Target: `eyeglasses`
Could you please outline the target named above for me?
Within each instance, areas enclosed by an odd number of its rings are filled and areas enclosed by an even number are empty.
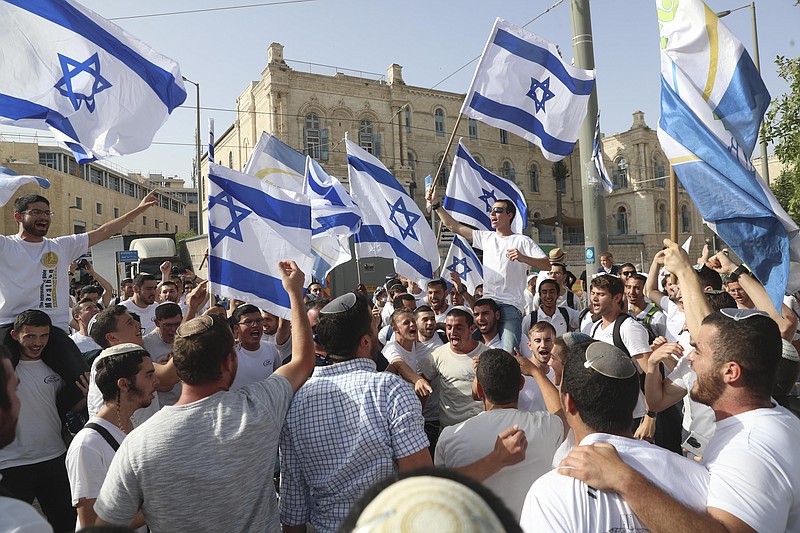
[[[506,208],[502,207],[492,207],[490,210],[491,213],[502,213],[506,212]]]
[[[239,325],[243,325],[248,327],[252,327],[256,325],[261,325],[265,322],[263,318],[258,318],[256,319],[248,319],[238,323]]]
[[[36,217],[42,216],[51,217],[55,214],[53,211],[47,210],[33,209],[23,211],[20,213]]]
[[[628,270],[630,271],[622,271],[621,274],[623,276],[630,276],[636,273],[636,271],[632,270]]]
[[[722,308],[724,309],[720,309],[720,313],[727,317],[732,319],[735,321],[745,320],[757,316],[769,318],[769,314],[763,311],[754,309]]]

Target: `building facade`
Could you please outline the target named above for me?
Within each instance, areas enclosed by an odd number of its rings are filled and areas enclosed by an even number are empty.
[[[291,68],[284,58],[283,46],[275,42],[268,47],[268,61],[259,79],[248,84],[236,100],[236,120],[214,143],[217,162],[239,171],[244,167],[263,130],[272,134],[296,149],[317,159],[329,173],[348,184],[344,134],[381,160],[420,205],[424,202],[424,177],[435,174],[441,161],[445,161],[439,182],[443,192],[456,145],[445,154],[446,145],[456,123],[456,139],[461,138],[476,160],[490,171],[515,181],[527,198],[530,234],[546,247],[560,245],[562,237],[571,264],[580,271],[584,254],[580,160],[576,151],[564,161],[569,175],[558,185],[553,174],[553,164],[546,160],[538,148],[514,135],[458,114],[465,95],[406,85],[400,65],[392,64],[384,77],[337,69],[331,76]],[[634,113],[632,129],[603,138],[607,168],[619,187],[605,198],[610,248],[617,260],[648,264],[670,230],[667,182],[668,166],[654,130],[645,125],[643,113]],[[699,253],[704,237],[703,222],[685,191],[679,190],[680,240],[694,235],[693,246]],[[205,161],[203,176],[208,175]]]
[[[0,142],[0,163],[19,174],[34,175],[46,178],[50,181],[50,189],[43,189],[35,184],[24,185],[15,193],[14,198],[27,194],[40,194],[48,199],[54,212],[49,235],[54,236],[90,231],[136,207],[144,196],[155,188],[138,174],[130,174],[99,162],[78,165],[70,151],[61,147],[39,145],[35,143]],[[173,234],[190,231],[187,203],[179,197],[171,194],[159,193],[159,205],[152,208],[125,228],[126,234],[153,233]],[[14,234],[19,230],[13,216],[13,199],[8,204],[0,208],[0,229],[5,235]]]

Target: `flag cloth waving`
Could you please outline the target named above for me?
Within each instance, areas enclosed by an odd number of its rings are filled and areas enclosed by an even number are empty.
[[[587,112],[588,100],[594,86],[594,72],[573,67],[562,60],[555,45],[523,29],[498,18],[495,23],[478,65],[461,111],[465,115],[520,136],[540,147],[545,157],[554,162],[562,159],[570,154],[578,138],[580,127]]]
[[[483,270],[481,262],[473,250],[462,237],[456,234],[454,237],[447,255],[445,259],[443,268],[449,272],[454,272],[460,277],[463,283],[467,286],[469,291],[473,292],[477,286],[483,283]],[[444,278],[449,282],[449,275]]]
[[[0,0],[0,57],[4,58],[0,72],[0,123],[39,129],[48,129],[71,149],[79,163],[110,156],[134,153],[149,147],[157,130],[163,125],[170,113],[187,98],[178,64],[155,51],[117,26],[71,0]]]
[[[747,51],[711,10],[701,0],[683,0],[665,11],[657,1],[661,38],[661,115],[658,132],[659,140],[675,171],[703,217],[715,231],[753,271],[765,287],[778,310],[789,278],[789,259],[800,260],[800,243],[797,226],[784,211],[750,162],[760,123],[771,98]]]
[[[277,262],[288,259],[295,260],[301,270],[309,276],[314,259],[311,253],[311,212],[308,198],[301,194],[282,190],[254,177],[212,163],[209,168],[208,234],[210,243],[209,254],[209,280],[212,292],[231,298],[241,299],[286,319],[290,318],[289,298],[282,284]]]
[[[6,167],[0,165],[0,206],[4,206],[12,197],[21,186],[30,183],[37,183],[41,188],[48,189],[51,183],[45,178],[29,175],[20,175]]]
[[[252,153],[244,169],[244,173],[255,176],[277,187],[296,192],[302,192],[304,187],[305,163],[307,157],[295,150],[277,138],[263,131],[261,136]]]
[[[444,208],[457,220],[482,230],[493,231],[489,214],[494,202],[504,199],[510,200],[516,205],[517,213],[512,222],[511,228],[514,233],[521,233],[527,225],[527,205],[523,194],[513,182],[490,172],[477,163],[463,144],[459,141],[443,201]]]
[[[592,154],[592,163],[597,173],[598,179],[605,189],[607,193],[611,193],[613,190],[613,184],[607,173],[603,159],[603,154],[600,136],[600,124],[599,126],[600,115],[598,111],[594,136]]]
[[[441,262],[436,237],[416,204],[397,180],[379,160],[346,138],[346,145],[351,191],[362,212],[362,227],[355,237],[357,257],[383,257],[393,259],[395,270],[398,274],[418,282],[430,280]]]

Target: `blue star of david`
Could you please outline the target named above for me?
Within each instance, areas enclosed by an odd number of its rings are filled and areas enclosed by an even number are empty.
[[[224,238],[229,237],[242,243],[243,241],[240,222],[246,218],[252,211],[246,209],[235,205],[233,196],[225,192],[222,192],[215,196],[210,196],[208,208],[209,212],[215,205],[219,205],[229,210],[231,220],[227,227],[223,228],[212,226],[209,221],[209,235],[212,248],[216,247]]]
[[[546,112],[545,105],[547,101],[555,97],[555,94],[549,89],[550,81],[550,77],[541,82],[531,77],[531,85],[530,89],[526,95],[534,100],[535,106],[535,112],[542,111]],[[537,94],[537,90],[541,91],[541,98]]]
[[[387,204],[391,210],[389,220],[397,226],[403,239],[410,237],[418,241],[414,228],[414,224],[420,219],[420,216],[414,213],[409,211],[403,202],[401,196],[397,200],[393,205],[387,201]],[[406,226],[405,227],[401,226],[397,216],[398,213],[404,217]]]
[[[449,271],[457,273],[460,278],[464,281],[467,281],[467,274],[473,270],[467,264],[466,258],[458,258],[454,257],[452,264],[446,267]],[[460,271],[458,269],[459,265],[464,268]]]
[[[494,190],[488,191],[482,188],[483,194],[477,198],[483,201],[486,205],[485,211],[488,213],[495,202],[497,202],[497,198],[495,194]]]
[[[111,83],[100,74],[100,66],[98,54],[96,53],[84,62],[77,61],[60,54],[58,54],[63,76],[59,79],[54,87],[64,96],[69,99],[75,111],[79,110],[82,102],[86,102],[86,108],[91,114],[95,108],[95,95],[111,87]],[[93,77],[94,81],[91,88],[91,93],[87,95],[80,93],[76,93],[73,88],[73,80],[83,72]]]

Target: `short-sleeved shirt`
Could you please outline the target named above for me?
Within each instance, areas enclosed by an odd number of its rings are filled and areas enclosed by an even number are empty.
[[[193,531],[223,531],[228,532],[279,531],[280,527],[272,473],[278,449],[280,430],[293,395],[292,386],[284,376],[274,374],[268,378],[234,391],[222,391],[188,404],[164,407],[144,425],[131,432],[123,442],[114,458],[95,505],[98,516],[111,524],[128,525],[141,506],[146,521],[152,532]]]
[[[436,349],[424,358],[420,359],[420,364],[425,376],[430,379],[440,376],[440,394],[439,398],[440,422],[443,427],[459,423],[482,412],[484,408],[482,402],[474,400],[472,396],[472,384],[475,374],[473,367],[473,357],[479,355],[488,348],[479,341],[476,346],[469,354],[458,354],[452,351],[449,343]]]
[[[66,465],[71,489],[72,505],[76,506],[81,498],[96,499],[115,455],[115,451],[100,433],[92,428],[84,427],[74,437],[67,452]],[[125,439],[125,433],[114,425],[99,417],[91,417],[89,421],[99,425],[106,429],[114,440],[119,444]]]
[[[36,309],[46,312],[51,318],[53,325],[67,332],[70,319],[69,281],[69,264],[88,251],[88,234],[84,233],[53,238],[45,238],[42,242],[34,243],[23,241],[18,235],[0,236],[0,324],[12,324],[19,313],[29,309]]]
[[[559,306],[551,317],[549,316],[540,308],[536,311],[523,317],[522,324],[522,331],[526,336],[532,326],[535,322],[533,322],[534,317],[536,322],[540,321],[545,321],[553,325],[556,331],[556,336],[560,336],[569,331],[574,331],[579,327],[580,319],[580,312],[568,307]],[[561,309],[565,310],[569,319],[568,323],[565,319]]]
[[[136,313],[141,319],[141,326],[146,334],[152,332],[156,326],[154,322],[155,316],[155,311],[159,304],[156,302],[145,308],[141,308],[133,302],[133,298],[128,299],[119,304],[132,313]]]
[[[336,531],[354,503],[372,484],[396,472],[396,461],[428,447],[420,403],[410,386],[398,376],[385,372],[377,372],[375,362],[368,359],[359,358],[327,366],[316,368],[312,377],[298,391],[287,415],[281,435],[281,470],[282,480],[280,506],[282,524],[299,525],[310,521],[315,531],[322,533]]]
[[[256,381],[265,379],[281,366],[282,362],[282,357],[276,345],[262,340],[257,350],[253,351],[247,350],[241,345],[237,351],[238,357],[238,366],[236,376],[229,390],[235,390]]]
[[[524,255],[534,258],[542,258],[546,257],[540,247],[529,237],[518,234],[503,236],[494,231],[473,230],[473,246],[483,250],[484,290],[484,298],[490,298],[501,304],[511,305],[515,307],[522,313],[525,306],[523,291],[525,290],[528,265],[522,262],[509,260],[506,253],[510,249],[517,249]]]

